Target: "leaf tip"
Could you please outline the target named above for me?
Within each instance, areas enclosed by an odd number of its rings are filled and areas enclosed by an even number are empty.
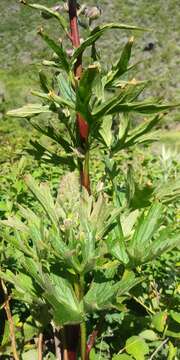
[[[41,25],[37,30],[37,34],[40,35],[42,35],[44,31],[44,29]]]
[[[129,39],[129,44],[133,44],[134,40],[134,36],[131,36]]]

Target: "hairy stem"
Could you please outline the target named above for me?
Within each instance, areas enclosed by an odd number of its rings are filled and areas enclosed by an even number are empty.
[[[5,284],[3,280],[1,279],[2,288],[5,296],[5,299],[4,308],[6,312],[7,318],[9,323],[9,327],[10,333],[11,343],[13,355],[15,360],[20,360],[20,359],[17,352],[17,348],[15,335],[15,331],[14,322],[12,316],[9,302],[9,298],[7,289]]]

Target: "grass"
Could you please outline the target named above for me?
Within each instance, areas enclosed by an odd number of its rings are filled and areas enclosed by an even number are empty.
[[[178,69],[180,54],[180,41],[179,37],[180,27],[180,4],[178,0],[159,0],[150,2],[149,0],[126,1],[112,0],[114,1],[104,0],[98,3],[102,8],[103,12],[101,21],[107,22],[112,21],[118,21],[150,28],[153,30],[141,33],[139,32],[135,33],[134,61],[143,60],[136,78],[153,80],[148,93],[152,96],[164,97],[166,101],[177,102],[180,97],[180,91],[177,86],[180,82],[180,73]],[[55,26],[53,21],[44,21],[37,12],[20,5],[18,0],[1,0],[0,5],[0,13],[3,14],[0,25],[0,32],[1,36],[0,47],[1,68],[0,73],[0,94],[4,94],[5,101],[2,105],[0,95],[0,113],[23,104],[28,101],[34,101],[30,93],[31,88],[36,87],[40,62],[40,58],[49,56],[45,46],[41,39],[37,36],[36,31],[38,25],[42,25],[57,38],[62,34]],[[109,58],[111,64],[119,54],[130,33],[122,31],[113,31],[104,36],[101,46],[105,58]],[[177,109],[167,116],[166,124],[172,129],[172,139],[170,131],[167,138],[165,136],[163,141],[173,142],[177,124],[179,121],[179,113]],[[54,0],[38,0],[39,3],[50,6],[57,2]],[[152,51],[142,51],[151,41],[156,45]],[[177,132],[176,137],[176,142],[180,145],[180,136]],[[1,120],[1,132],[5,121]],[[90,0],[87,4],[94,4],[94,0]]]

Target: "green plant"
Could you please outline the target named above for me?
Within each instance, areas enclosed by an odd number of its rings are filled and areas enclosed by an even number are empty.
[[[137,100],[149,82],[130,79],[131,70],[137,65],[130,64],[131,52],[133,41],[132,36],[125,46],[117,62],[108,70],[101,65],[95,42],[108,30],[119,29],[143,31],[143,29],[133,26],[112,23],[98,26],[92,30],[87,24],[87,37],[81,44],[78,29],[77,16],[87,16],[87,10],[83,5],[79,7],[75,0],[68,0],[68,10],[71,34],[69,34],[67,18],[61,15],[62,7],[51,9],[38,4],[30,4],[23,0],[22,3],[39,10],[45,19],[53,18],[57,20],[66,38],[72,42],[73,50],[70,58],[64,47],[65,40],[59,43],[50,38],[41,27],[38,33],[54,52],[51,61],[44,60],[43,64],[52,68],[50,79],[41,71],[39,75],[41,91],[33,91],[34,95],[42,99],[42,103],[29,104],[19,109],[8,112],[8,116],[27,118],[34,128],[51,140],[47,146],[32,141],[35,153],[41,155],[46,161],[69,168],[70,172],[62,177],[56,196],[52,196],[48,183],[39,184],[29,175],[25,177],[25,183],[38,202],[36,209],[20,205],[16,216],[11,216],[6,220],[1,221],[2,226],[7,226],[10,230],[5,229],[3,236],[17,252],[18,267],[17,271],[7,270],[0,273],[3,280],[13,284],[12,297],[27,304],[35,323],[38,336],[38,356],[40,360],[43,355],[43,335],[48,325],[53,328],[57,359],[62,355],[64,360],[76,360],[79,355],[82,360],[97,358],[92,350],[97,336],[101,331],[101,324],[106,312],[122,310],[125,303],[131,296],[134,287],[144,280],[142,265],[150,261],[179,244],[179,233],[175,223],[166,223],[165,218],[166,208],[164,204],[171,201],[174,194],[172,190],[153,188],[149,191],[148,187],[141,189],[135,180],[131,166],[127,167],[126,186],[125,194],[118,186],[118,155],[121,150],[126,150],[137,144],[146,144],[155,140],[158,136],[158,131],[152,131],[162,118],[162,113],[178,105],[164,104],[158,99]],[[99,188],[93,183],[91,187],[89,169],[90,155],[99,151],[102,155],[108,189],[103,182]],[[125,348],[128,355],[117,355],[113,358],[142,358],[149,353],[149,348],[144,338],[133,336],[127,340]],[[82,61],[84,52],[90,48],[91,53],[89,64],[84,70]],[[140,113],[141,124],[133,127],[131,113]],[[101,12],[95,7],[96,15],[89,11],[91,17],[89,23]],[[93,330],[91,325],[100,312],[100,317]],[[59,347],[55,340],[61,340],[61,354],[58,353]],[[38,115],[43,116],[39,122],[33,119]],[[142,119],[143,113],[150,117]],[[177,197],[179,192],[174,184]],[[133,351],[134,340],[137,344]],[[114,356],[111,348],[110,357]]]

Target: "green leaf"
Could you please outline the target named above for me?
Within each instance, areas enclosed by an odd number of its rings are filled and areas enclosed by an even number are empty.
[[[170,315],[172,319],[180,324],[180,313],[173,310],[171,310],[170,313]]]
[[[120,58],[118,62],[114,65],[113,66],[111,71],[107,74],[106,78],[107,78],[105,86],[111,86],[112,82],[118,78],[125,72],[127,71],[128,65],[131,55],[131,51],[134,39],[135,38],[131,37],[125,46],[123,50]]]
[[[41,186],[38,186],[38,185],[31,175],[27,175],[25,178],[25,181],[28,187],[40,203],[44,209],[46,213],[52,222],[57,228],[58,226],[58,219],[55,208],[54,202],[52,196],[51,196],[49,187],[47,183],[41,184]]]
[[[115,285],[114,286],[112,281],[107,281],[109,282],[96,283],[98,282],[93,282],[89,290],[85,296],[83,300],[84,300],[85,309],[89,312],[92,311],[102,310],[108,308],[110,308],[112,302],[115,298],[118,290],[117,284]]]
[[[35,327],[35,322],[32,317],[33,316],[29,316],[26,320],[24,324],[23,329],[24,340],[27,342],[31,340],[36,336],[38,335],[38,329],[36,325]]]
[[[134,103],[122,103],[122,94],[120,98],[120,100],[118,96],[113,97],[112,99],[108,100],[95,110],[92,114],[93,118],[97,121],[100,118],[105,115],[114,114],[118,112],[136,112],[144,114],[152,114],[165,111],[165,110],[169,110],[177,107],[180,106],[179,104],[175,104],[171,105],[171,104],[164,105],[151,103],[147,101]]]
[[[117,355],[114,355],[112,359],[113,360],[132,360],[134,359],[130,356],[126,354],[121,354]]]
[[[148,247],[147,246],[151,239],[154,234],[159,227],[161,223],[162,214],[163,210],[163,206],[159,203],[154,203],[150,208],[146,216],[144,211],[138,222],[138,224],[135,231],[131,241],[130,245],[129,245],[132,250],[133,255],[136,257],[136,250],[140,249],[144,250],[144,247]]]
[[[130,132],[129,133],[126,141],[124,145],[124,147],[128,147],[134,145],[138,143],[148,142],[149,141],[153,141],[153,137],[158,133],[152,133],[148,134],[160,121],[162,119],[163,115],[161,114],[162,115],[157,115],[151,119],[150,120],[146,120],[143,124],[141,124],[134,129]],[[115,152],[116,151],[118,150],[118,143],[115,148]],[[119,146],[120,147],[121,147],[121,143]]]
[[[175,347],[174,346],[172,342],[170,340],[168,343],[169,348],[168,357],[168,359],[166,360],[174,360],[177,353],[177,348]]]
[[[80,113],[85,119],[85,120],[91,124],[91,118],[89,104],[92,95],[93,87],[93,83],[95,78],[99,72],[99,64],[92,64],[84,71],[83,75],[80,80],[78,86],[76,90],[76,111]]]
[[[130,270],[125,270],[122,278],[119,282],[118,296],[121,296],[126,294],[134,287],[143,280],[140,278],[136,278],[134,272]]]
[[[125,241],[122,230],[119,226],[121,226],[120,223],[118,227],[117,225],[109,234],[106,241],[107,243],[109,253],[113,255],[116,259],[124,264],[126,264],[129,262],[129,258],[126,250]]]
[[[147,29],[145,29],[138,27],[124,24],[114,23],[108,23],[110,24],[105,24],[97,27],[91,32],[89,37],[80,45],[80,47],[75,50],[71,60],[72,66],[77,59],[84,51],[85,49],[95,43],[106,31],[106,30],[113,29],[135,30],[137,30],[143,31]]]
[[[31,125],[37,130],[44,135],[52,139],[56,142],[61,145],[66,152],[72,153],[72,149],[71,144],[67,141],[63,135],[60,135],[59,130],[51,124],[48,125],[43,127],[43,125],[40,126],[40,125],[34,122],[31,122]]]
[[[131,142],[134,143],[136,139],[150,131],[159,123],[163,116],[162,113],[161,115],[157,115],[151,119],[147,120],[138,126],[133,129],[129,134],[127,143]]]
[[[48,93],[49,93],[49,89],[48,82],[47,78],[43,71],[41,71],[43,70],[39,71],[39,77],[41,88],[43,91],[43,92]]]
[[[127,294],[129,290],[135,286],[141,281],[140,279],[136,279],[134,273],[132,272],[127,272],[129,271],[125,272],[123,277],[119,282],[115,283],[112,282],[114,281],[108,281],[99,283],[97,282],[93,282],[89,290],[85,296],[84,299],[85,308],[89,311],[101,310],[109,308],[111,308],[116,298],[116,296],[121,296]]]
[[[91,212],[89,220],[91,222],[91,226],[93,230],[97,240],[100,240],[103,236],[107,234],[109,230],[113,227],[119,215],[121,209],[113,208],[112,204],[108,203],[105,195],[104,194],[100,194],[96,202],[94,203],[92,212]]]
[[[180,198],[180,178],[177,174],[177,177],[174,179],[166,181],[161,181],[155,189],[154,192],[154,196],[155,194],[156,198],[163,202],[165,204],[171,203],[174,201],[178,201]]]
[[[167,330],[166,333],[167,336],[172,337],[176,339],[180,339],[180,332],[176,332],[171,330]]]
[[[25,1],[25,2],[29,7],[40,10],[45,13],[46,13],[52,17],[56,18],[60,24],[62,28],[65,32],[67,35],[68,33],[68,29],[67,22],[64,17],[59,14],[58,12],[54,11],[49,8],[39,4],[32,4],[26,3],[26,1],[26,0]]]
[[[164,329],[167,319],[167,312],[165,311],[161,312],[160,312],[154,315],[153,314],[152,320],[152,324],[155,328],[157,331],[162,332],[164,331]]]
[[[9,343],[10,345],[10,336],[9,321],[7,320],[6,319],[5,324],[3,331],[1,342],[0,351],[0,355],[2,354],[1,349],[2,348],[3,350],[3,347],[8,346]]]
[[[49,234],[49,241],[53,250],[55,250],[55,254],[57,258],[61,260],[65,265],[67,267],[71,269],[74,269],[75,272],[79,274],[81,271],[81,265],[76,255],[76,251],[74,248],[68,247],[64,241],[59,235],[60,234],[56,234],[52,231],[50,231]]]
[[[65,216],[71,218],[71,220],[73,216],[73,222],[78,216],[78,212],[80,204],[80,198],[81,192],[80,188],[79,175],[77,171],[71,172],[70,172],[63,176],[60,181],[58,189],[56,204],[56,208],[58,212],[58,204],[65,212]]]
[[[3,279],[8,282],[12,284],[13,284],[14,288],[13,293],[14,298],[15,298],[26,303],[31,304],[34,302],[36,303],[42,304],[42,302],[40,298],[40,292],[34,286],[33,281],[30,276],[27,275],[23,273],[21,273],[14,275],[10,270],[6,270],[6,272],[2,272],[0,273],[2,278]]]
[[[57,79],[59,90],[60,95],[64,98],[73,103],[75,103],[76,100],[76,96],[74,91],[68,79],[67,79],[60,73],[57,77]]]
[[[123,145],[125,141],[128,134],[129,129],[130,125],[130,120],[128,114],[122,114],[120,118],[119,130],[118,137],[118,142],[113,148],[113,150],[117,150],[115,149],[118,148],[119,145],[119,148],[122,148],[122,143]]]
[[[137,360],[145,360],[145,354],[146,356],[149,352],[149,348],[145,341],[141,337],[137,336],[131,336],[126,342],[126,350],[128,354],[133,355],[133,357]]]
[[[75,110],[75,106],[73,102],[68,100],[67,99],[62,97],[55,94],[55,92],[50,90],[50,92],[48,94],[39,92],[40,91],[34,91],[34,90],[30,93],[32,93],[32,95],[39,97],[46,100],[50,102],[50,101],[55,103],[55,105],[66,106],[70,108],[71,109]]]
[[[131,214],[126,215],[122,218],[121,219],[122,230],[123,232],[124,237],[126,237],[130,236],[132,230],[134,225],[135,225],[137,219],[139,215],[139,210],[137,209],[131,212],[129,213]]]
[[[132,46],[134,41],[134,37],[131,37],[128,41],[123,50],[119,61],[113,66],[113,70],[117,70],[119,72],[118,76],[125,72],[128,66],[131,55]]]
[[[11,110],[7,112],[7,116],[15,117],[26,118],[30,118],[34,116],[36,116],[42,113],[49,113],[51,112],[49,108],[49,106],[40,104],[28,104],[20,108],[13,110]]]
[[[57,62],[59,66],[60,67],[68,73],[69,73],[70,68],[67,56],[62,44],[63,43],[57,44],[56,44],[54,40],[49,37],[44,31],[43,29],[40,29],[38,33],[48,45],[58,56]]]
[[[153,341],[154,341],[158,340],[158,336],[157,335],[153,330],[148,329],[143,331],[138,335],[141,337],[146,340]]]
[[[97,354],[94,348],[92,348],[89,355],[89,360],[98,360],[99,358],[99,354]]]
[[[38,353],[36,349],[33,349],[29,350],[23,353],[22,356],[22,360],[38,360]]]
[[[166,228],[165,228],[161,231],[159,236],[153,241],[149,249],[149,254],[147,253],[146,255],[148,260],[154,259],[156,257],[172,249],[180,243],[179,231],[172,233],[174,232],[172,227],[170,226]]]
[[[28,228],[21,220],[16,217],[8,217],[8,219],[6,220],[1,220],[0,223],[3,225],[10,227],[19,231],[26,232],[28,231]]]
[[[103,140],[103,141],[107,147],[109,147],[111,146],[112,138],[112,129],[111,131],[112,125],[112,116],[106,116],[105,118],[104,116],[103,122],[100,128],[99,132]]]
[[[53,309],[53,314],[54,320],[58,325],[73,324],[80,323],[83,319],[83,314],[81,306],[79,303],[71,286],[67,280],[58,276],[54,274],[44,275],[44,282],[43,286],[45,291],[44,296],[48,302],[49,302]]]

